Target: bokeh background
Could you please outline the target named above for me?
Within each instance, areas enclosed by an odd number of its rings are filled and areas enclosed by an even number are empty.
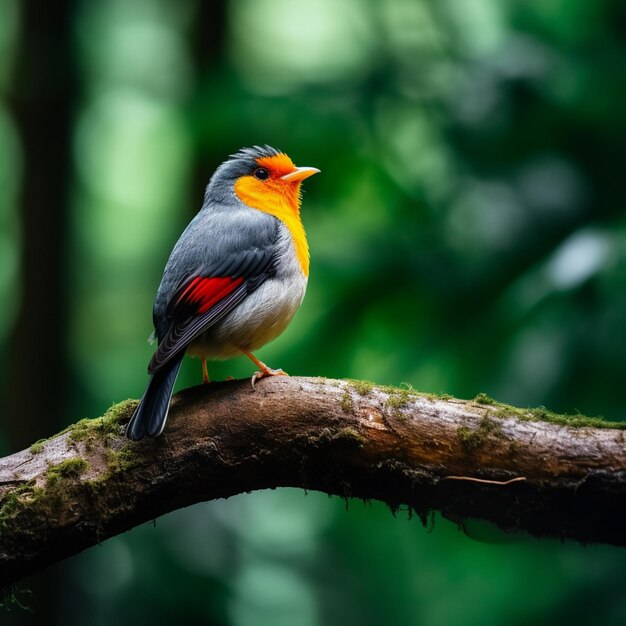
[[[111,403],[143,393],[152,301],[165,260],[184,226],[198,209],[209,174],[229,154],[243,146],[266,142],[287,151],[299,165],[318,166],[324,174],[307,181],[303,212],[313,254],[309,293],[291,328],[258,356],[294,374],[359,378],[470,398],[482,391],[502,401],[620,419],[626,417],[626,170],[626,4],[621,0],[201,0],[56,0],[0,0],[0,293],[1,453],[14,452],[82,417],[100,415]],[[503,536],[478,523],[463,531],[436,515],[428,528],[401,511],[395,518],[384,506],[332,499],[323,494],[277,489],[194,506],[114,538],[29,580],[17,595],[30,611],[12,605],[0,613],[1,624],[81,625],[190,623],[241,626],[381,625],[626,624],[626,552],[622,549]],[[213,366],[214,377],[251,375],[250,363],[239,360]],[[189,362],[179,378],[178,388],[200,383],[198,362]]]

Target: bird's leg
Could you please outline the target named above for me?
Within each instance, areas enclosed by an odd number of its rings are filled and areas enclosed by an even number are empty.
[[[203,380],[203,384],[207,384],[210,383],[210,379],[208,374],[208,370],[206,361],[206,357],[201,357],[202,366]]]
[[[257,367],[259,367],[259,371],[255,372],[251,379],[252,386],[254,389],[256,381],[266,377],[275,376],[290,376],[280,368],[275,370],[270,368],[251,353],[245,349],[239,348],[244,355],[254,362]]]

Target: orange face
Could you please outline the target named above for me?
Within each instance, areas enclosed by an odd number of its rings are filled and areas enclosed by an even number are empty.
[[[303,180],[320,171],[315,168],[302,167],[298,168],[286,154],[280,153],[274,156],[264,157],[255,160],[259,167],[252,175],[242,176],[235,182],[235,192],[239,199],[249,206],[275,214],[275,208],[278,204],[289,207],[293,213],[298,214],[300,209],[301,199],[300,187]]]
[[[319,172],[316,168],[306,167],[296,167],[287,155],[281,153],[272,156],[255,159],[258,167],[252,174],[243,176],[236,180],[234,190],[238,198],[249,207],[265,212],[281,220],[288,228],[293,240],[295,251],[303,273],[308,277],[309,267],[309,255],[305,232],[300,217],[301,193],[300,189],[302,181],[312,175]]]

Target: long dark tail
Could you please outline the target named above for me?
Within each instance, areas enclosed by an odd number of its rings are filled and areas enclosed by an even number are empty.
[[[132,440],[140,440],[146,435],[153,437],[160,435],[163,430],[167,419],[172,392],[184,355],[184,350],[176,355],[152,376],[147,388],[126,429],[126,436]]]

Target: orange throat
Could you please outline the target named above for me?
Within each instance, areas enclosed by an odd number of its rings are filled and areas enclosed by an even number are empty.
[[[301,182],[291,182],[274,179],[261,181],[252,176],[243,176],[235,182],[234,189],[236,195],[243,203],[250,207],[267,213],[275,217],[285,224],[291,235],[296,255],[301,269],[306,278],[309,274],[309,250],[305,231],[300,216],[301,192]],[[265,165],[260,162],[266,159],[259,159],[259,165]],[[273,160],[278,157],[269,157]]]

